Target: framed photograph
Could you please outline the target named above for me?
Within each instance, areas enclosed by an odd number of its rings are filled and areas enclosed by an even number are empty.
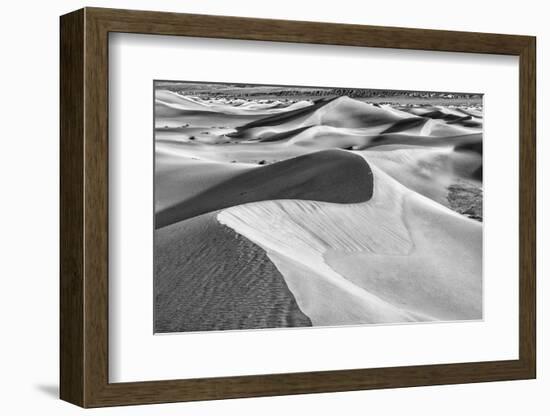
[[[85,407],[93,407],[525,379],[536,378],[535,293],[535,106],[535,37],[91,8],[61,16],[61,352],[61,399]]]

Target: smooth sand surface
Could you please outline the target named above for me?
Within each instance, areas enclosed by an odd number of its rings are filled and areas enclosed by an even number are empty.
[[[457,151],[451,146],[436,146],[432,147],[420,146],[404,146],[389,145],[359,152],[367,160],[411,190],[415,191],[445,206],[449,206],[448,195],[450,185],[458,183],[470,183],[478,187],[482,186],[478,174],[482,162],[481,155],[468,151]]]
[[[300,307],[315,325],[324,325],[441,320],[481,319],[481,224],[466,218],[406,188],[378,169],[373,168],[375,189],[372,199],[364,203],[342,205],[308,201],[268,201],[236,206],[223,210],[218,216],[218,220],[263,247],[284,276]]]

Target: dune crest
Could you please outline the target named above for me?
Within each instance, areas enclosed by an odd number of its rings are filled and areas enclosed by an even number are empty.
[[[310,201],[265,201],[228,208],[218,214],[217,219],[265,249],[269,257],[282,273],[301,310],[317,325],[402,322],[482,318],[479,306],[481,265],[478,256],[481,244],[481,226],[428,199],[409,190],[372,165],[375,186],[372,199],[363,203],[341,205]],[[441,227],[435,229],[430,226],[430,221],[442,222]],[[411,277],[411,267],[420,269],[418,276]],[[442,256],[440,245],[444,240],[446,256]],[[455,276],[447,276],[454,269]],[[449,251],[457,253],[449,257]],[[428,232],[431,238],[423,237]]]
[[[206,189],[201,193],[158,211],[155,217],[155,224],[158,228],[208,212],[251,202],[274,199],[293,199],[316,200],[343,203],[361,202],[370,199],[372,195],[372,175],[368,165],[362,157],[349,152],[338,150],[324,150],[273,164],[259,167],[236,175],[227,180]]]
[[[318,100],[313,105],[296,110],[284,112],[257,120],[237,128],[237,132],[230,136],[250,140],[255,140],[272,135],[309,126],[319,125],[335,127],[354,128],[370,128],[379,126],[383,129],[391,127],[392,125],[405,119],[414,119],[423,120],[422,118],[402,112],[389,110],[371,105],[342,95],[342,97]]]
[[[480,155],[470,151],[457,151],[451,146],[418,146],[398,147],[394,145],[386,145],[357,152],[372,164],[408,188],[425,196],[443,205],[448,206],[448,200],[449,186],[458,183],[471,183],[480,187],[480,178],[476,175],[481,167],[482,160]]]

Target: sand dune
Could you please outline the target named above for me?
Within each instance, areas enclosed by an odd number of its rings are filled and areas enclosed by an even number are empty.
[[[261,145],[253,146],[247,144],[227,143],[220,143],[213,145],[197,141],[189,142],[182,142],[178,140],[165,140],[161,139],[156,142],[155,147],[157,150],[168,154],[214,162],[225,163],[232,163],[257,164],[262,161],[272,163],[288,159],[309,153],[312,149],[295,146],[281,146],[276,143],[262,143]],[[318,150],[327,149],[325,147]]]
[[[219,162],[257,163],[263,160],[270,163],[302,155],[319,150],[338,148],[348,150],[367,150],[392,145],[396,146],[451,147],[461,151],[473,151],[481,154],[481,141],[482,137],[481,133],[452,135],[445,137],[438,137],[427,135],[411,134],[407,132],[380,134],[370,132],[366,129],[340,128],[328,126],[309,126],[271,136],[269,139],[251,143],[217,142],[213,140],[209,142],[198,140],[192,142],[186,139],[168,139],[160,135],[156,145],[159,150],[183,156]]]
[[[276,155],[276,161],[306,153],[304,149],[288,149],[293,146],[309,146],[318,150],[331,148],[358,149],[387,144],[413,144],[444,145],[448,143],[435,138],[444,138],[458,146],[464,141],[481,140],[481,126],[469,127],[456,121],[474,117],[455,110],[448,114],[437,108],[410,108],[401,110],[385,106],[380,107],[345,97],[340,97],[333,99],[321,99],[310,105],[296,109],[285,108],[274,115],[253,115],[231,114],[209,111],[157,110],[157,140],[181,144],[182,150],[188,150],[189,157],[210,158],[220,161],[244,161],[239,156],[223,158],[218,155],[220,150],[230,153],[247,152],[266,153],[260,160],[273,157],[266,154]],[[226,145],[215,149],[192,146],[198,144]],[[245,144],[264,142],[266,146],[245,147]],[[278,141],[286,147],[277,145]],[[267,143],[276,143],[270,147]],[[178,101],[185,98],[178,96]]]
[[[479,254],[481,247],[481,225],[407,189],[374,166],[374,191],[372,200],[363,203],[342,205],[310,201],[267,201],[237,206],[223,210],[218,216],[218,220],[264,248],[269,257],[283,274],[301,309],[312,321],[313,325],[325,325],[467,319],[481,319],[481,264]]]
[[[482,136],[480,133],[470,134],[464,134],[450,135],[445,137],[435,136],[428,134],[415,134],[409,129],[405,129],[378,134],[374,134],[363,129],[335,128],[328,126],[313,126],[290,133],[289,132],[287,137],[279,136],[284,140],[287,145],[292,145],[309,146],[317,148],[331,148],[338,147],[343,148],[352,147],[356,150],[388,145],[421,146],[438,147],[457,146],[466,149],[463,145],[474,143],[481,143]],[[272,142],[277,140],[272,139],[267,142]]]
[[[229,193],[249,185],[249,179],[240,178],[222,191],[223,186],[210,190],[217,182],[216,178],[231,180],[236,172],[249,172],[254,164],[270,164],[306,155],[318,151],[337,148],[364,152],[373,163],[407,187],[448,207],[452,206],[448,199],[449,187],[465,181],[467,187],[478,187],[481,179],[481,133],[461,126],[450,125],[440,119],[456,119],[464,116],[463,112],[436,107],[420,109],[410,108],[411,112],[434,117],[412,116],[408,112],[384,106],[378,107],[344,97],[340,98],[319,100],[310,106],[265,117],[237,128],[237,136],[259,129],[281,129],[279,133],[261,136],[254,140],[242,141],[243,137],[234,138],[232,134],[227,134],[228,129],[216,129],[204,132],[202,128],[162,129],[157,133],[157,154],[185,160],[200,159],[203,167],[193,170],[198,163],[169,164],[166,173],[161,167],[164,163],[158,159],[159,170],[157,177],[158,192],[157,211],[157,226],[161,226],[205,212],[226,207],[205,201],[227,198],[227,204],[235,204],[267,199],[298,197],[299,193],[288,193],[278,190],[268,193],[254,191],[246,194],[246,200]],[[273,182],[285,183],[285,179],[279,181],[279,172],[264,168],[253,185],[265,189]],[[295,127],[305,123],[329,123],[335,120],[347,126],[353,125],[353,119],[365,123],[365,127],[341,127],[333,125],[317,124]],[[193,185],[193,178],[210,178]],[[273,175],[269,183],[266,175]],[[212,172],[204,175],[210,167]],[[255,179],[256,173],[248,176]],[[469,210],[468,205],[461,210]]]
[[[230,137],[248,140],[273,141],[273,137],[279,135],[285,135],[292,131],[298,132],[309,127],[316,126],[343,128],[347,130],[352,129],[364,129],[363,134],[367,135],[404,132],[411,134],[439,136],[448,136],[480,132],[481,122],[477,120],[473,121],[471,116],[460,113],[446,113],[439,109],[420,111],[404,111],[386,106],[381,107],[369,104],[343,96],[336,98],[319,100],[313,105],[292,111],[287,111],[253,121],[237,128],[236,132],[229,135]]]
[[[305,100],[302,91],[290,99],[253,99],[219,94],[194,96],[191,87],[187,96],[160,89],[155,94],[155,332],[199,331],[292,326],[315,326],[468,320],[482,318],[482,142],[483,114],[480,106],[389,104],[371,104],[344,96]],[[254,88],[249,93],[267,93]]]
[[[299,309],[281,274],[267,257],[263,249],[216,221],[214,212],[155,230],[155,332],[171,332],[266,328],[283,327],[311,326],[311,321]]]
[[[421,107],[399,107],[401,111],[403,111],[420,116],[452,121],[464,118],[466,116],[480,120],[482,119],[482,113],[479,109],[473,108],[455,108],[440,106],[423,106]]]
[[[247,165],[241,164],[224,164],[215,162],[198,160],[169,153],[164,152],[157,150],[155,157],[155,212],[161,211],[180,202],[191,198],[203,192],[205,189],[213,187],[227,180],[253,168]]]
[[[246,106],[239,106],[225,105],[222,103],[214,104],[190,97],[183,96],[167,90],[159,90],[155,92],[155,126],[157,129],[172,128],[179,128],[186,126],[205,128],[220,127],[229,128],[233,131],[233,127],[240,126],[255,120],[263,118],[275,112],[281,112],[289,109],[303,107],[310,105],[310,103],[305,101],[294,104],[290,106],[284,107],[275,106],[275,108],[249,108]]]
[[[257,120],[237,128],[237,132],[232,135],[233,137],[251,140],[257,140],[268,137],[271,135],[308,126],[317,125],[351,128],[371,127],[389,128],[396,123],[406,118],[421,118],[409,114],[390,111],[343,96],[336,98],[319,100],[313,105],[296,110],[284,112]]]
[[[174,108],[157,102],[155,105],[155,128],[178,128],[187,125],[209,128],[215,126],[231,127],[232,128],[249,122],[264,117],[264,114],[229,114],[200,110],[183,110]]]
[[[374,137],[364,145],[360,147],[360,150],[382,146],[394,145],[407,146],[441,147],[459,147],[465,145],[477,143],[481,143],[482,136],[480,133],[459,135],[444,137],[437,137],[426,135],[417,135],[405,133],[392,133]],[[463,150],[467,150],[465,146]]]
[[[184,96],[168,90],[155,90],[155,100],[156,104],[175,110],[215,112],[216,113],[240,115],[253,114],[270,114],[288,110],[292,110],[310,106],[311,102],[303,100],[291,104],[287,106],[283,106],[281,101],[274,101],[270,103],[266,103],[248,102],[244,100],[230,104],[226,102],[218,100],[212,100],[206,101],[196,97]]]
[[[355,128],[324,125],[313,125],[284,131],[253,142],[219,143],[213,139],[209,142],[196,140],[192,142],[186,139],[167,139],[165,135],[159,135],[157,142],[158,153],[201,159],[206,164],[210,162],[235,162],[231,164],[212,165],[212,176],[217,177],[216,172],[224,172],[230,177],[232,172],[251,168],[251,164],[272,163],[308,154],[320,150],[337,148],[360,151],[369,155],[369,160],[406,186],[446,206],[451,206],[448,200],[449,186],[466,181],[468,186],[480,186],[481,174],[481,133],[472,133],[467,129],[447,125],[429,118],[417,117],[413,124],[405,112],[397,112],[360,103],[354,107],[376,113],[379,121],[383,114],[391,114],[386,120],[393,120],[397,115],[402,117],[388,128],[387,125]],[[332,109],[339,108],[340,104],[350,105],[350,99],[320,100],[313,106],[299,110],[286,112],[260,120],[252,126],[274,123],[280,127],[301,117],[313,115],[332,104]],[[181,217],[173,212],[183,212],[176,203],[189,200],[189,192],[180,193],[163,199],[170,199],[170,203],[157,205],[162,212],[159,216],[159,224],[171,223]],[[438,136],[437,128],[444,128],[455,135]],[[166,189],[183,188],[174,181],[166,181],[175,183]],[[179,177],[190,170],[182,166]],[[204,184],[203,189],[209,188],[210,184]]]
[[[482,160],[479,154],[469,151],[457,151],[451,146],[408,146],[404,148],[400,146],[382,146],[359,152],[372,164],[379,168],[406,187],[448,207],[450,203],[447,199],[449,186],[458,183],[469,183],[480,187],[480,172]]]
[[[372,195],[372,175],[368,166],[360,156],[339,150],[325,150],[254,169],[235,176],[214,186],[205,189],[202,193],[156,212],[155,223],[157,228],[205,213],[236,205],[263,200],[278,199],[298,199],[345,203],[354,203],[368,200]]]

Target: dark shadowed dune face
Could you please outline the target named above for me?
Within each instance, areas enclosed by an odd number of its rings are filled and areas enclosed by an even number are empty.
[[[462,117],[458,115],[452,114],[447,114],[439,110],[434,110],[436,111],[433,111],[422,114],[423,117],[426,117],[434,119],[442,119],[446,121],[455,121],[463,119],[471,119],[471,116],[466,116]]]
[[[290,130],[294,130],[308,126],[327,126],[343,128],[371,128],[375,126],[381,126],[390,125],[401,120],[404,115],[398,115],[393,112],[343,96],[329,99],[319,100],[312,105],[302,108],[288,111],[262,118],[236,128],[237,131],[227,136],[239,139],[254,140],[258,139],[258,135],[273,134],[273,132],[286,133]],[[412,117],[417,121],[428,120],[418,117]]]
[[[413,135],[405,133],[384,133],[373,138],[366,144],[358,149],[366,149],[386,145],[421,146],[444,147],[451,146],[455,148],[455,150],[470,150],[481,149],[482,134],[475,134],[459,136],[453,136],[434,139],[434,138],[426,136]]]
[[[279,126],[285,123],[289,123],[312,115],[320,108],[327,104],[327,102],[322,102],[303,108],[293,110],[285,111],[279,114],[262,118],[241,126],[236,127],[236,131],[227,135],[229,137],[236,139],[251,139],[255,138],[253,134],[251,135],[255,128],[261,128]]]
[[[472,141],[468,142],[468,141],[460,143],[455,146],[455,150],[460,151],[472,151],[481,155],[483,154],[482,148],[483,148],[481,140],[475,140],[477,141]]]
[[[476,180],[481,181],[483,176],[483,170],[482,166],[479,166],[479,168],[475,170],[472,174],[472,178]]]
[[[481,128],[483,123],[475,121],[471,120],[473,121],[461,121],[460,123],[463,127],[476,128]],[[453,123],[449,123],[447,124],[451,124]]]
[[[283,277],[267,256],[264,250],[227,227],[220,224],[215,218],[216,213],[210,213],[171,225],[155,231],[155,332],[160,333],[172,332],[267,328],[311,326],[311,321],[299,308]]]
[[[382,134],[389,133],[395,133],[409,130],[423,125],[426,123],[427,119],[415,117],[413,118],[408,118],[400,120],[394,123],[388,128],[382,132]]]
[[[263,142],[274,142],[281,141],[294,137],[303,132],[313,127],[309,125],[307,126],[306,126],[295,129],[280,133],[274,134],[270,136],[265,138],[262,138],[258,141]]]
[[[292,199],[310,200],[345,204],[365,202],[373,196],[373,179],[371,170],[363,157],[341,150],[325,150],[290,159],[270,165],[262,166],[237,176],[209,189],[194,197],[158,212],[155,218],[155,226],[158,228],[205,213],[237,205],[265,200]]]
[[[334,99],[324,99],[316,101],[313,105],[307,107],[294,110],[286,111],[282,113],[271,116],[265,117],[259,120],[249,123],[238,128],[238,132],[244,130],[251,128],[278,125],[295,119],[307,115],[312,114],[320,108],[334,100]],[[238,136],[238,133],[235,135]]]

